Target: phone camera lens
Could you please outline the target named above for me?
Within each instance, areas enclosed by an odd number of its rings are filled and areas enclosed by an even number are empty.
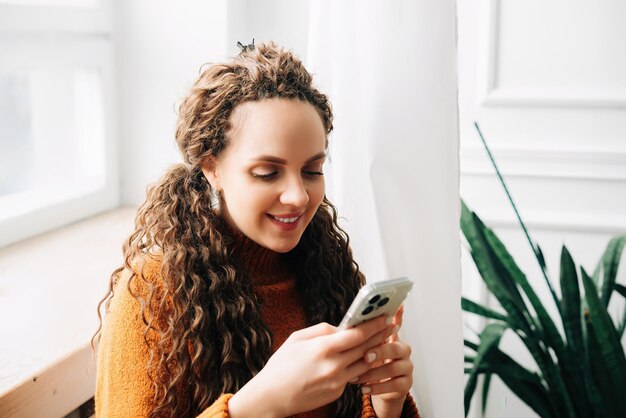
[[[378,307],[382,307],[383,306],[389,302],[389,298],[387,297],[386,297],[382,299],[378,302]]]
[[[374,307],[372,306],[368,306],[367,308],[363,310],[361,314],[364,316],[370,313],[374,310]]]
[[[370,299],[368,303],[371,304],[373,304],[379,301],[380,299],[380,295],[376,295]]]

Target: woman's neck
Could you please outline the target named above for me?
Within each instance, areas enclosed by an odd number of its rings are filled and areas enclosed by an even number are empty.
[[[246,271],[253,285],[264,285],[276,283],[286,280],[291,275],[291,271],[285,259],[285,255],[262,246],[251,239],[242,233],[229,228],[233,241],[231,250],[231,254],[236,257]]]

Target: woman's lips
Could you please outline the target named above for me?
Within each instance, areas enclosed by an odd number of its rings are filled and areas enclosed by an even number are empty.
[[[271,222],[282,230],[287,231],[296,229],[301,221],[304,212],[300,213],[295,213],[275,215],[267,214],[267,215]]]

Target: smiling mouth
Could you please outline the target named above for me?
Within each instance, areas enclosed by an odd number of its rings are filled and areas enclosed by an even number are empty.
[[[299,215],[294,217],[280,217],[272,215],[270,215],[272,218],[278,221],[286,224],[290,224],[295,222],[303,215]]]

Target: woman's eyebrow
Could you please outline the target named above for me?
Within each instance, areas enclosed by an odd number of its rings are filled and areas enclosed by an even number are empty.
[[[310,158],[305,162],[308,163],[321,159],[325,158],[327,155],[325,151],[323,151],[319,153]]]
[[[287,161],[281,158],[273,156],[267,155],[262,155],[255,158],[250,159],[256,161],[263,161],[268,162],[285,165]],[[317,160],[322,159],[326,157],[326,152],[321,152],[309,158],[306,162],[307,164]]]

